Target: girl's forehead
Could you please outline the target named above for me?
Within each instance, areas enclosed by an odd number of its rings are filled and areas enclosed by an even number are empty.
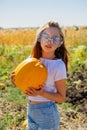
[[[60,33],[58,29],[59,28],[54,27],[50,27],[46,29],[43,31],[50,35],[59,35]]]

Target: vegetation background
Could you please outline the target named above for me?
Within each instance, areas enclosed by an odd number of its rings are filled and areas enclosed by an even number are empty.
[[[10,78],[10,74],[15,68],[19,63],[28,57],[31,51],[35,38],[37,30],[37,28],[17,28],[5,29],[1,28],[0,31],[0,130],[25,130],[25,126],[23,126],[24,119],[25,121],[27,117],[27,96],[22,93],[19,89],[12,84]],[[69,70],[67,74],[68,75],[67,84],[67,98],[66,102],[62,104],[58,104],[59,109],[61,113],[61,117],[60,130],[86,130],[87,126],[87,122],[86,118],[87,114],[87,27],[78,27],[74,26],[72,27],[62,27],[63,32],[64,32],[67,50],[69,51]]]

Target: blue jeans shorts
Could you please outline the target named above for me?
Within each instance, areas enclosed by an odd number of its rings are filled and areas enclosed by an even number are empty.
[[[58,109],[55,103],[53,102],[44,102],[46,103],[36,104],[28,104],[28,130],[58,130],[60,122],[60,115],[58,111]]]

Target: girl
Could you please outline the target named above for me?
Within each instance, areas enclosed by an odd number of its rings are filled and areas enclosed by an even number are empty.
[[[66,80],[67,76],[66,75],[66,70],[69,68],[67,67],[68,61],[68,57],[67,55],[68,53],[65,47],[64,35],[63,35],[62,31],[57,22],[49,21],[51,22],[49,22],[39,29],[38,34],[36,39],[35,44],[32,50],[31,57],[36,57],[34,58],[40,59],[41,63],[42,61],[46,67],[48,71],[48,76],[46,81],[43,85],[39,86],[42,87],[38,90],[37,90],[33,88],[32,87],[25,91],[28,96],[28,130],[57,130],[59,129],[60,119],[60,115],[58,109],[56,105],[56,101],[58,103],[62,103],[65,101],[66,97]],[[13,72],[12,81],[13,81],[14,74]]]

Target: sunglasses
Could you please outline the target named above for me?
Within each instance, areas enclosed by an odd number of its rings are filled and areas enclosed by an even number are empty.
[[[42,43],[46,43],[51,42],[51,44],[56,45],[58,45],[59,48],[63,43],[62,37],[60,35],[52,37],[53,38],[49,38],[49,35],[47,33],[43,32],[40,37],[41,37],[41,39]]]

